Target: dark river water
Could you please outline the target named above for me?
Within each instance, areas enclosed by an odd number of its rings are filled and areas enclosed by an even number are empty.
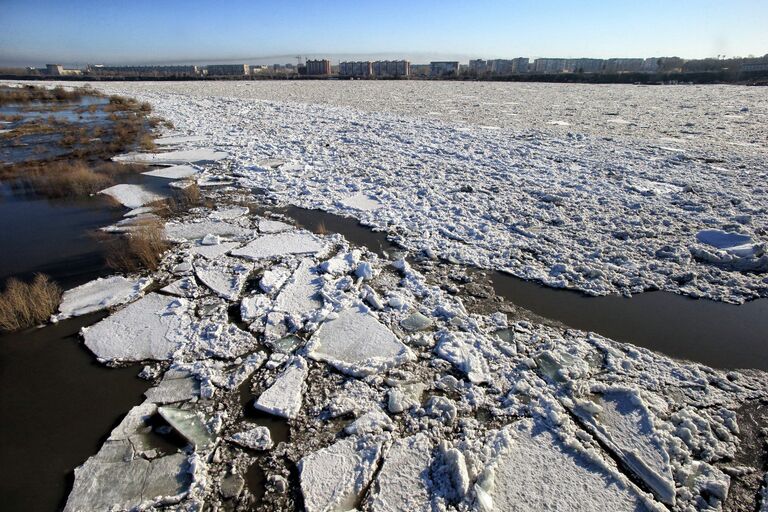
[[[570,327],[594,332],[618,341],[630,343],[680,359],[692,361],[723,369],[754,368],[768,371],[768,299],[760,299],[740,305],[691,298],[667,292],[656,291],[639,294],[629,298],[615,296],[593,297],[572,291],[550,288],[500,272],[489,272],[496,294],[543,317],[558,321]],[[324,230],[342,234],[351,242],[365,246],[380,254],[402,250],[388,240],[384,232],[375,232],[352,219],[320,211],[291,207],[282,211],[307,229],[314,231]]]

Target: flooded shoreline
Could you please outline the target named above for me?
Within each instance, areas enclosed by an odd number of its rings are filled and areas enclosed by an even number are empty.
[[[768,370],[768,355],[764,349],[768,340],[768,299],[757,299],[741,305],[736,305],[704,299],[696,299],[664,291],[649,291],[629,297],[610,296],[592,297],[576,291],[552,288],[497,271],[475,270],[488,276],[496,294],[504,299],[537,315],[580,330],[591,331],[614,340],[632,344],[656,351],[677,359],[691,361],[722,369],[753,369]],[[307,229],[317,232],[318,229],[341,234],[351,242],[362,245],[377,253],[403,251],[399,247],[387,239],[387,234],[362,225],[355,219],[317,210],[289,207],[281,211]]]

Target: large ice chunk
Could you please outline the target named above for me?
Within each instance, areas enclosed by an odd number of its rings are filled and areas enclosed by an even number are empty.
[[[244,247],[236,250],[232,251],[232,255],[254,260],[269,258],[279,256],[294,254],[301,254],[310,255],[319,252],[322,248],[320,241],[312,234],[304,232],[286,232],[264,235],[254,240]]]
[[[325,361],[345,373],[358,377],[369,375],[403,363],[414,357],[411,351],[386,327],[362,307],[354,307],[343,310],[335,319],[325,322],[311,338],[309,357],[318,361]]]
[[[83,329],[85,345],[100,359],[105,360],[139,361],[148,359],[167,360],[185,338],[179,333],[192,322],[187,314],[188,305],[185,299],[165,296],[151,293],[91,327]]]
[[[290,314],[300,316],[311,311],[318,309],[323,305],[322,300],[318,297],[323,285],[322,278],[318,275],[313,260],[307,258],[302,261],[294,273],[291,279],[282,289],[277,297],[275,309]]]
[[[207,449],[211,447],[213,443],[213,439],[201,417],[195,411],[185,410],[174,407],[166,407],[158,407],[158,412],[162,418],[166,420],[168,424],[197,449]]]
[[[107,278],[100,278],[64,292],[59,309],[59,314],[54,317],[54,321],[90,313],[135,300],[151,282],[149,278],[130,279],[120,276],[114,276]]]
[[[195,263],[195,273],[199,280],[221,297],[227,300],[237,300],[253,267],[253,263],[246,263],[230,258],[222,257],[212,261],[204,261],[200,260]]]
[[[208,235],[216,235],[224,237],[238,237],[250,234],[251,230],[223,221],[205,219],[198,222],[168,222],[165,227],[166,236],[172,240],[193,240],[200,239]]]
[[[75,469],[75,481],[64,510],[66,512],[78,512],[92,510],[129,510],[138,509],[140,505],[150,505],[156,502],[171,502],[180,500],[189,490],[192,479],[188,471],[187,457],[183,453],[150,460],[138,458],[127,461],[103,461],[93,456],[81,466]]]
[[[375,438],[354,436],[339,441],[332,445],[306,456],[299,462],[300,484],[307,512],[339,512],[353,510],[372,477],[381,453],[382,443]]]
[[[270,387],[261,394],[253,406],[258,409],[279,416],[291,419],[297,417],[302,405],[302,397],[304,389],[304,382],[308,373],[308,368],[306,362],[303,358],[296,356]]]

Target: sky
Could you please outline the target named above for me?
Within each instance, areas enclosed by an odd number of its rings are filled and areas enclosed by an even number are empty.
[[[598,58],[679,56],[685,58],[761,55],[768,53],[768,0],[403,0],[372,1],[336,0],[216,0],[0,0],[0,66],[40,66],[50,62],[81,66],[87,63],[133,64],[241,62],[255,64],[296,62],[296,57],[328,57],[332,60],[406,58],[415,63],[441,59],[536,57],[593,57]]]

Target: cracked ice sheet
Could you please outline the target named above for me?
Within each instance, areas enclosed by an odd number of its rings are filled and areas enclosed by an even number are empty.
[[[354,307],[343,310],[335,319],[325,321],[313,335],[308,346],[309,351],[308,356],[314,360],[327,362],[342,372],[357,377],[371,375],[413,359],[414,355],[392,332],[362,307]]]
[[[233,301],[238,299],[247,279],[253,268],[253,264],[227,257],[220,257],[213,261],[197,260],[194,265],[196,275],[200,281],[221,297],[227,300]]]
[[[743,228],[757,243],[766,241],[757,228],[768,223],[768,193],[764,190],[766,149],[753,142],[765,137],[765,128],[752,113],[764,108],[765,99],[743,88],[681,91],[659,90],[652,92],[611,86],[599,89],[571,86],[558,88],[548,85],[498,87],[487,84],[431,84],[422,91],[413,84],[386,85],[386,101],[368,101],[382,96],[385,85],[373,84],[350,90],[347,84],[300,84],[289,97],[274,84],[259,84],[246,89],[222,83],[203,84],[163,84],[150,93],[131,84],[100,85],[146,99],[180,126],[205,130],[214,142],[233,149],[233,169],[243,184],[261,188],[282,202],[340,213],[351,212],[338,203],[356,189],[378,196],[384,206],[374,211],[354,210],[355,217],[376,228],[396,230],[409,250],[432,249],[436,254],[485,267],[500,269],[553,286],[578,289],[590,294],[633,293],[652,288],[736,302],[768,294],[764,275],[745,273],[691,260],[689,248],[698,230],[744,222]],[[700,135],[678,137],[686,156],[659,149],[658,140],[681,127],[680,115],[693,125],[709,125],[710,131],[699,129]],[[278,148],[281,158],[306,162],[291,172],[253,170],[253,164]],[[634,100],[620,118],[632,121],[632,128],[608,123],[601,110],[615,109],[615,94],[631,94]],[[595,106],[570,115],[580,119],[567,129],[545,124],[564,115],[560,106],[575,103]],[[745,124],[733,124],[727,117],[736,102],[748,95],[751,107]],[[365,148],[340,164],[337,146]],[[733,134],[726,143],[711,135],[719,132],[717,123],[726,123]],[[697,273],[697,280],[681,285],[680,276],[692,269]],[[248,98],[282,98],[288,103],[252,102]],[[426,119],[423,114],[440,109],[444,120]],[[502,129],[483,129],[491,115]],[[654,187],[632,190],[633,183],[652,182]],[[712,104],[722,111],[722,116],[707,115]],[[711,157],[725,161],[720,167],[706,163]],[[412,102],[417,96],[425,102],[424,110]],[[455,119],[469,119],[468,124],[457,127]],[[657,230],[658,217],[669,224]],[[445,104],[457,105],[456,110],[443,110]],[[325,103],[353,106],[330,108]],[[501,111],[498,104],[515,104]],[[739,174],[727,169],[742,166]],[[361,171],[350,174],[350,164]],[[189,100],[203,95],[205,102]]]
[[[295,254],[311,255],[320,251],[323,247],[320,242],[314,235],[304,232],[289,232],[285,233],[266,234],[254,240],[242,248],[233,251],[231,255],[253,260],[265,259],[280,256]]]
[[[239,237],[251,235],[253,231],[243,227],[223,221],[205,219],[201,221],[193,221],[171,222],[166,223],[165,228],[166,236],[171,240],[193,240],[200,239],[210,234],[214,235],[230,237]]]
[[[587,457],[574,450],[565,447],[547,427],[530,419],[525,419],[507,427],[514,440],[510,448],[504,450],[493,463],[495,474],[495,483],[490,493],[495,510],[512,511],[548,510],[597,511],[626,511],[647,512],[647,498],[643,496],[627,482],[619,480],[613,475],[595,464]]]
[[[188,302],[182,298],[168,297],[154,293],[150,293],[137,301],[90,327],[82,329],[86,346],[101,360],[116,361],[166,360],[170,358],[176,349],[187,340],[184,334],[190,326],[191,320],[188,314]]]
[[[140,185],[126,184],[118,184],[98,192],[110,196],[123,205],[129,208],[134,209],[144,206],[145,204],[160,200],[166,199],[167,196],[153,192]]]
[[[300,484],[307,512],[347,511],[353,510],[363,491],[372,477],[381,454],[382,444],[380,439],[369,436],[354,436],[338,441],[332,445],[304,457],[299,461]]]
[[[130,280],[120,276],[113,276],[108,278],[100,278],[64,292],[59,309],[59,314],[55,315],[54,320],[56,321],[97,311],[132,301],[139,297],[144,289],[152,282],[150,278],[142,278]]]
[[[419,511],[428,512],[432,511],[431,500],[432,485],[430,478],[430,466],[432,462],[432,445],[428,437],[423,432],[410,437],[395,440],[383,456],[383,462],[379,471],[364,509],[385,512],[393,512],[406,510],[415,512]]]

